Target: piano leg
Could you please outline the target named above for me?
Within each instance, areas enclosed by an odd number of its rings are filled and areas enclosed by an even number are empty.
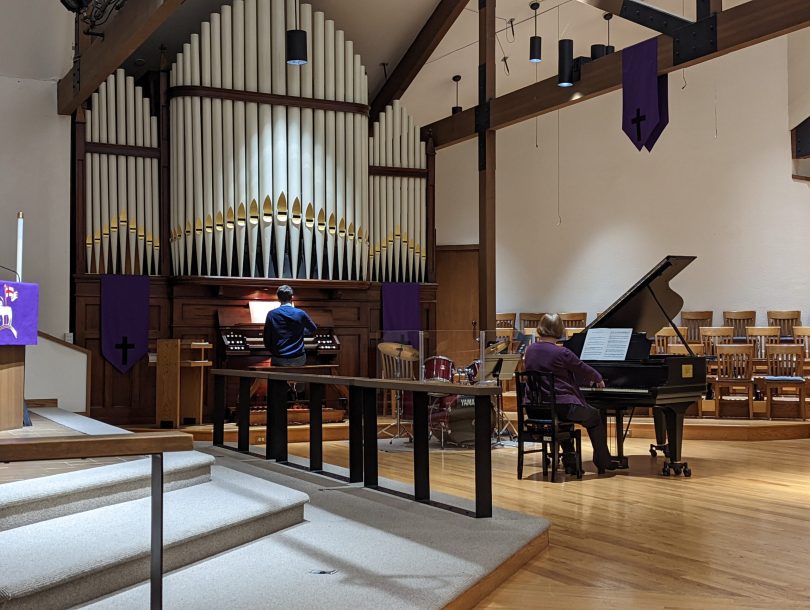
[[[623,409],[600,409],[604,429],[606,434],[609,428],[608,421],[612,416],[615,420],[615,425],[616,453],[613,457],[619,469],[625,469],[629,468],[628,459],[624,454],[623,446],[624,442]]]
[[[668,444],[669,456],[662,469],[663,476],[669,476],[670,470],[674,470],[675,474],[679,476],[682,472],[686,477],[691,477],[691,470],[686,462],[681,461],[684,416],[689,404],[686,403],[682,404],[668,405],[662,409],[666,422],[666,429],[668,440]]]
[[[661,408],[652,408],[656,442],[650,445],[650,453],[654,458],[657,454],[657,451],[662,451],[665,457],[669,457],[669,452],[667,442],[667,428],[666,417]]]

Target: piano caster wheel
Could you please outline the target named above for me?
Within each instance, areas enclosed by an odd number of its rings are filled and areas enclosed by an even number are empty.
[[[691,477],[692,472],[687,463],[684,463],[683,468],[683,475],[688,478]]]
[[[652,457],[656,457],[657,456],[657,452],[654,445],[650,445],[650,447],[649,452]]]
[[[674,471],[676,476],[677,476],[681,475],[682,471],[682,467],[680,465],[676,465],[672,467]]]
[[[665,462],[662,468],[661,474],[666,477],[670,477],[671,471],[670,466],[668,462]]]

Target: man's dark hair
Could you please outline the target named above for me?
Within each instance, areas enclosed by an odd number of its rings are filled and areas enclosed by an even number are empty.
[[[283,285],[278,288],[276,293],[278,298],[281,303],[291,303],[293,296],[293,289],[288,285]]]

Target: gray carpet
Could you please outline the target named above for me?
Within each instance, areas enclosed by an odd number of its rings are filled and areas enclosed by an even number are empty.
[[[545,520],[496,509],[493,519],[475,519],[309,473],[297,471],[233,452],[207,448],[220,464],[306,493],[312,501],[304,507],[306,522],[166,575],[163,606],[168,610],[210,608],[386,608],[442,608],[550,526]],[[149,587],[144,583],[88,605],[96,609],[148,609]],[[436,494],[436,499],[470,507],[470,502]]]

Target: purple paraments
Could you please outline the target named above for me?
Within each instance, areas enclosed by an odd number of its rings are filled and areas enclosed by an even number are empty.
[[[39,288],[37,284],[13,282],[3,282],[0,286],[2,290],[0,294],[0,345],[33,345],[37,343],[38,320]]]
[[[622,128],[639,151],[645,146],[650,152],[669,122],[668,103],[668,79],[666,75],[659,77],[657,73],[658,53],[658,41],[654,38],[622,50],[623,92],[623,115]]]
[[[126,373],[141,359],[147,354],[149,329],[149,278],[145,276],[130,276],[102,275],[101,280],[101,344],[103,356],[121,373]]]

